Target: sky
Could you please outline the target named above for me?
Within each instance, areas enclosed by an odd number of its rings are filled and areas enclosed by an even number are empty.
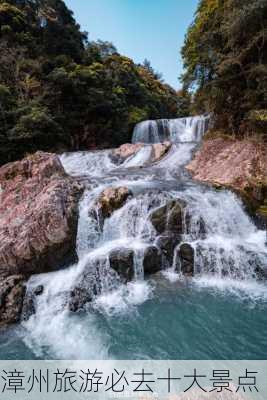
[[[199,0],[65,0],[66,5],[72,10],[77,21],[81,26],[81,30],[89,32],[89,40],[98,40],[96,39],[111,41],[120,53],[131,58],[137,63],[142,63],[144,59],[148,59],[155,70],[162,73],[164,81],[177,89],[181,86],[178,78],[183,69],[183,65],[180,52],[188,26],[193,20],[197,5]]]

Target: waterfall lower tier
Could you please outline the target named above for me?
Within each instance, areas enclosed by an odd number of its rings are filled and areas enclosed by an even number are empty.
[[[259,281],[266,275],[267,253],[265,232],[258,230],[244,211],[241,201],[230,191],[219,191],[193,182],[184,170],[184,166],[191,158],[208,126],[209,118],[204,116],[172,120],[146,121],[136,126],[133,137],[133,143],[142,142],[147,143],[122,162],[116,163],[112,150],[64,154],[60,159],[69,174],[82,179],[87,188],[80,203],[77,242],[78,263],[62,271],[33,277],[28,284],[28,297],[31,308],[23,325],[26,331],[25,342],[38,356],[50,355],[61,358],[110,358],[108,343],[113,330],[110,326],[107,335],[98,332],[104,323],[100,316],[114,316],[131,315],[148,300],[153,301],[156,292],[164,289],[163,281],[166,277],[172,282],[178,282],[177,291],[189,284],[189,294],[201,287],[211,287],[230,291],[236,295],[267,301],[267,292],[265,281]],[[173,142],[170,151],[156,162],[150,162],[153,149],[150,144],[167,140]],[[42,295],[34,295],[36,287],[42,286]],[[80,312],[85,313],[87,320],[79,319]],[[105,192],[104,203],[100,201]]]

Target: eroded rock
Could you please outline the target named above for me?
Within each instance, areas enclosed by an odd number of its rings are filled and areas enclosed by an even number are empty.
[[[108,188],[103,191],[100,196],[97,203],[97,206],[103,217],[106,218],[110,217],[112,213],[116,210],[120,208],[124,205],[128,198],[132,193],[131,192],[128,188],[124,187],[120,187],[116,188]]]

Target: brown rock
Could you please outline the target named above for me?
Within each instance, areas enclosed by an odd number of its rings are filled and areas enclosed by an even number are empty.
[[[122,163],[128,158],[134,155],[143,147],[144,147],[144,143],[139,143],[133,144],[127,143],[120,146],[120,147],[114,150],[111,156],[114,161],[120,164],[121,163]]]
[[[171,143],[167,141],[166,142],[153,144],[152,149],[153,149],[153,153],[152,157],[151,162],[156,162],[160,160],[163,156],[167,154],[171,147]]]
[[[0,168],[0,185],[1,189],[0,202],[0,276],[7,276],[20,274],[27,275],[51,270],[57,267],[69,257],[74,257],[78,214],[77,206],[82,187],[73,179],[67,176],[57,156],[49,153],[38,152],[32,156],[16,162],[7,164]]]
[[[199,181],[209,183],[218,187],[222,186],[232,189],[242,195],[245,200],[252,201],[254,207],[259,206],[264,200],[267,194],[267,152],[266,145],[246,140],[234,140],[220,137],[204,141],[202,147],[196,154],[194,160],[185,168],[192,173],[193,178]]]
[[[135,144],[124,144],[117,149],[115,149],[111,155],[112,160],[117,163],[120,164],[122,163],[128,158],[135,155],[138,151],[144,147],[146,145],[143,143],[137,143]],[[153,144],[151,146],[151,157],[149,161],[153,163],[159,161],[163,156],[167,154],[167,153],[171,147],[171,143],[167,141],[166,142]]]
[[[131,192],[128,188],[124,187],[119,187],[117,188],[108,188],[103,191],[100,196],[98,200],[97,206],[101,213],[104,218],[108,218],[114,211],[122,207],[125,203],[127,199],[131,194]]]

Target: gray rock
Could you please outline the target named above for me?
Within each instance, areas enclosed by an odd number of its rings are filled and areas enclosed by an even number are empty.
[[[170,266],[172,266],[173,262],[174,255],[174,251],[176,247],[181,241],[181,236],[170,233],[171,234],[159,236],[156,241],[156,245],[161,251]]]
[[[150,219],[152,224],[158,233],[162,234],[168,232],[179,234],[183,234],[183,212],[185,207],[185,203],[180,200],[172,200],[165,205],[157,209],[150,214]]]
[[[134,254],[133,250],[129,249],[115,249],[110,253],[109,257],[110,263],[110,267],[117,272],[124,282],[126,282],[131,281],[134,277]]]
[[[144,274],[150,275],[159,272],[162,268],[162,256],[160,250],[155,246],[149,246],[145,251],[144,259],[143,262]]]
[[[16,275],[5,278],[0,278],[0,326],[15,323],[19,321],[23,305],[23,301],[26,289],[24,284],[25,282],[25,277],[22,275]]]
[[[76,312],[82,309],[87,304],[91,302],[93,298],[92,294],[88,291],[88,289],[80,287],[77,287],[72,290],[70,294],[70,298],[68,304],[69,310],[73,312]]]
[[[189,243],[183,243],[180,247],[178,252],[180,260],[181,266],[181,271],[184,275],[193,276],[194,274],[194,257],[195,259],[194,250]]]

